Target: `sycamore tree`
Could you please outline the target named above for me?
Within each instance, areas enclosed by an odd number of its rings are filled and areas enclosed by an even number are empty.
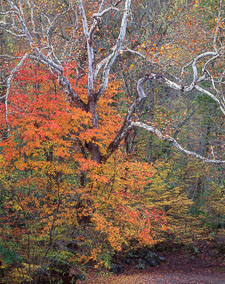
[[[211,43],[206,45],[199,54],[194,54],[188,63],[182,67],[180,74],[172,74],[158,66],[157,73],[152,71],[158,61],[157,57],[170,47],[177,48],[173,40],[164,45],[159,41],[160,46],[148,48],[148,43],[144,42],[142,46],[146,47],[146,52],[142,53],[139,46],[134,50],[133,35],[137,29],[132,17],[135,5],[143,5],[141,1],[126,0],[113,3],[106,1],[85,1],[46,2],[26,1],[6,1],[2,2],[1,21],[1,29],[12,37],[12,45],[19,41],[23,43],[23,54],[19,56],[19,61],[8,75],[6,82],[7,90],[1,97],[5,104],[5,119],[10,136],[10,129],[8,105],[10,104],[10,87],[13,83],[14,74],[20,71],[21,66],[26,63],[28,58],[46,66],[60,84],[72,103],[91,115],[93,129],[98,129],[99,122],[98,111],[98,104],[100,99],[105,93],[109,85],[110,77],[115,71],[115,66],[128,54],[133,54],[133,65],[137,64],[136,57],[140,57],[147,62],[146,69],[137,80],[136,87],[136,98],[127,108],[127,114],[124,119],[122,126],[118,128],[117,133],[107,147],[105,154],[101,152],[95,137],[84,147],[91,155],[93,160],[99,163],[105,161],[115,152],[126,135],[135,128],[142,128],[157,135],[161,140],[168,141],[179,150],[207,162],[224,163],[220,158],[209,159],[194,152],[184,149],[174,138],[163,134],[155,127],[144,123],[139,119],[135,119],[135,113],[138,107],[146,99],[145,83],[156,81],[172,89],[177,90],[187,95],[194,90],[209,97],[216,102],[223,115],[225,115],[223,89],[224,72],[221,66],[219,72],[214,72],[213,67],[224,60],[224,41],[223,37],[224,25],[224,7],[222,1],[216,2],[217,14],[212,28]],[[82,100],[75,90],[70,78],[65,75],[65,62],[77,61],[77,66],[74,71],[74,75],[77,79],[76,85],[79,85],[79,80],[84,74],[88,76],[87,89],[87,101]],[[113,38],[110,37],[110,32],[113,32]],[[106,32],[101,31],[103,26]],[[188,73],[189,77],[183,76]],[[130,32],[133,27],[135,31]]]

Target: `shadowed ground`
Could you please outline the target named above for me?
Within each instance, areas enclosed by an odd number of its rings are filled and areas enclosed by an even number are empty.
[[[161,284],[165,283],[178,284],[225,284],[225,257],[223,253],[212,247],[204,248],[196,255],[190,254],[190,252],[182,251],[164,253],[168,261],[156,267],[150,267],[147,269],[140,271],[132,267],[126,266],[124,274],[117,275],[113,275],[109,273],[102,274],[98,274],[94,272],[90,272],[86,281],[82,282],[78,281],[77,284],[124,284],[141,284],[152,283]]]

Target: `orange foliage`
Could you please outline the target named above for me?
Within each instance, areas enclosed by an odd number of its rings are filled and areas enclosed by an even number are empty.
[[[90,114],[73,105],[54,81],[53,75],[34,65],[28,63],[15,78],[16,84],[12,87],[9,99],[9,120],[11,127],[11,134],[9,138],[2,141],[0,145],[2,150],[0,172],[0,176],[5,192],[5,199],[3,205],[4,214],[1,220],[4,224],[1,231],[5,244],[11,237],[17,244],[16,252],[23,258],[24,263],[40,264],[47,253],[49,260],[54,253],[53,247],[58,243],[72,240],[79,243],[80,249],[79,256],[67,255],[62,249],[61,254],[70,259],[83,262],[96,261],[100,265],[105,264],[102,255],[122,250],[122,245],[127,245],[134,240],[142,245],[152,245],[158,242],[157,235],[160,231],[167,231],[164,213],[143,201],[141,195],[147,188],[153,174],[151,166],[147,164],[128,160],[120,149],[105,164],[98,164],[92,160],[90,154],[85,146],[91,141],[99,145],[100,149],[103,154],[122,123],[122,119],[115,106],[114,96],[119,92],[120,84],[112,79],[107,92],[100,100],[98,105],[99,121],[99,129],[93,128]],[[84,75],[79,82],[79,86],[71,79],[74,89],[85,102],[87,79]],[[71,63],[66,66],[66,76],[70,76],[70,70],[74,67]],[[23,249],[24,245],[30,247],[27,254]],[[4,106],[0,105],[2,112]]]

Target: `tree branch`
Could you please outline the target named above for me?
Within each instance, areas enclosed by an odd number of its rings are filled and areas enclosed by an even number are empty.
[[[34,41],[27,27],[23,14],[23,9],[21,3],[21,1],[19,1],[19,7],[16,6],[11,0],[7,0],[8,3],[16,15],[23,31],[27,38],[30,46],[32,48],[36,55],[36,57],[32,57],[44,64],[48,67],[55,73],[56,73],[59,78],[59,83],[65,88],[72,100],[74,102],[81,108],[86,111],[87,111],[87,106],[80,98],[73,89],[71,84],[68,79],[64,76],[64,69],[61,63],[57,58],[53,51],[53,57],[57,63],[56,63],[45,55],[43,53],[37,46],[32,46],[34,45]],[[52,26],[57,18],[59,16],[63,14],[64,14],[64,12],[55,17],[50,26]],[[68,12],[68,8],[65,12]],[[29,7],[32,8],[32,6]]]
[[[112,66],[120,51],[126,34],[127,23],[129,14],[130,12],[131,0],[126,0],[125,3],[124,11],[121,23],[119,36],[118,36],[116,45],[113,48],[112,54],[108,56],[103,72],[102,84],[97,93],[97,100],[99,100],[99,99],[105,91],[107,89],[108,83],[109,74]]]
[[[217,40],[219,32],[219,27],[221,23],[220,24],[221,19],[222,9],[222,4],[223,0],[220,0],[219,5],[219,9],[217,19],[216,27],[214,36],[213,41],[213,47],[216,52],[218,52],[217,44]]]
[[[163,135],[159,130],[154,127],[141,122],[132,122],[130,127],[138,127],[146,130],[149,132],[156,134],[160,139],[164,141],[168,141],[169,143],[175,147],[181,152],[185,153],[185,154],[201,160],[206,163],[224,164],[225,162],[225,160],[221,160],[209,159],[200,155],[195,152],[184,149],[175,139],[168,135]]]

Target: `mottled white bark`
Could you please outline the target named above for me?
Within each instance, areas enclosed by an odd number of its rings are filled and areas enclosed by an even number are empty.
[[[107,88],[110,71],[112,66],[120,52],[126,33],[128,17],[129,17],[131,2],[131,0],[126,0],[125,3],[123,15],[120,27],[120,31],[116,44],[113,48],[112,52],[108,57],[105,64],[104,63],[103,73],[103,77],[101,86],[99,89],[97,93],[97,100],[101,97]]]

